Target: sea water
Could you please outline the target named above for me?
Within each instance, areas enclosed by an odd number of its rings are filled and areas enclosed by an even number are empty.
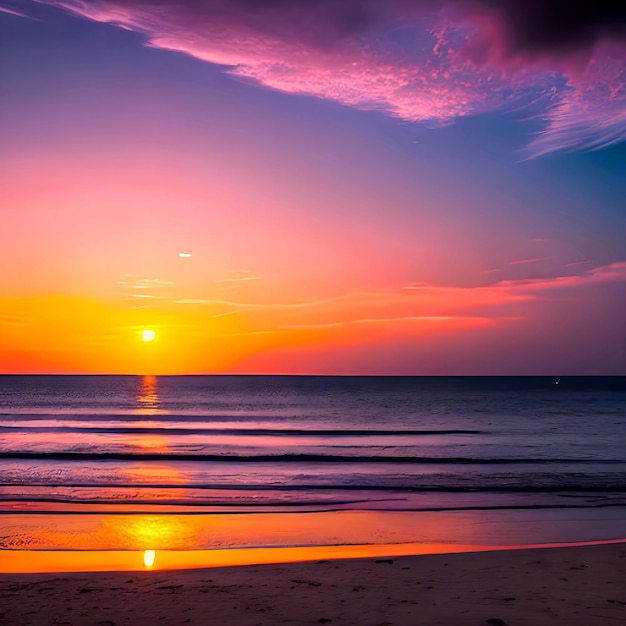
[[[247,546],[279,546],[420,542],[509,544],[626,538],[626,379],[616,377],[366,377],[271,376],[0,376],[0,548],[57,550],[188,549]]]

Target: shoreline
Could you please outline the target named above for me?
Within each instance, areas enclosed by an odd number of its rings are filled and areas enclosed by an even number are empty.
[[[134,515],[100,514],[91,515],[75,514],[65,515],[6,513],[1,516],[3,531],[0,546],[6,550],[123,551],[151,550],[183,551],[209,551],[254,548],[293,548],[311,546],[412,546],[405,554],[452,551],[459,546],[489,547],[573,544],[603,540],[617,540],[626,537],[624,509],[620,507],[584,507],[573,509],[554,509],[422,512],[411,512],[387,510],[348,510],[325,512],[303,512],[296,514],[266,513],[195,515],[167,515],[138,513]]]
[[[423,556],[517,551],[524,550],[541,550],[626,544],[626,538],[588,541],[494,546],[488,545],[429,543],[332,545],[279,547],[241,547],[201,550],[154,550],[153,565],[147,566],[144,562],[145,550],[0,550],[0,576],[12,574],[100,573],[108,572],[179,571],[310,562],[318,560],[349,560],[369,558],[398,558]]]
[[[515,626],[588,626],[623,623],[626,619],[626,591],[620,581],[626,580],[626,544],[619,542],[564,547],[503,549],[480,552],[380,558],[324,559],[302,562],[186,570],[49,574],[0,574],[0,621],[4,624],[41,626],[53,623],[80,626],[90,624],[192,624],[221,623],[231,626],[268,626],[276,624],[312,624],[327,623],[360,626],[468,626],[484,624]]]

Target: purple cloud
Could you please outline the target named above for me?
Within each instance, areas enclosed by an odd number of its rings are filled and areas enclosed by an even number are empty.
[[[614,8],[604,0],[571,3],[559,0],[497,2],[493,0],[306,0],[177,0],[43,0],[51,4],[98,21],[113,23],[145,34],[151,46],[179,51],[211,63],[225,65],[230,73],[283,92],[316,96],[363,109],[377,110],[405,120],[448,123],[462,116],[542,102],[545,127],[530,143],[529,154],[536,155],[558,150],[589,149],[605,146],[626,139],[626,10]]]

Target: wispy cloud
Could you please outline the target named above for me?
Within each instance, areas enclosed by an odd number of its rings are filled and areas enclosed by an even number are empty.
[[[0,326],[4,325],[9,326],[21,326],[26,324],[26,320],[25,316],[21,315],[14,315],[6,314],[4,315],[0,315]]]
[[[312,95],[363,109],[376,109],[405,120],[448,123],[459,117],[512,107],[543,105],[544,129],[529,144],[529,154],[538,155],[557,150],[594,149],[626,139],[626,11],[619,9],[607,12],[605,2],[572,3],[577,9],[557,0],[530,3],[519,0],[498,3],[487,0],[329,0],[285,2],[281,0],[253,3],[248,0],[181,0],[167,4],[159,0],[42,0],[91,19],[115,24],[143,33],[151,46],[179,51],[211,63],[223,65],[232,74],[287,93]]]
[[[164,280],[157,278],[140,278],[132,275],[125,276],[130,280],[119,280],[117,284],[126,286],[135,289],[140,289],[164,287],[169,287],[173,285],[173,282]]]
[[[261,280],[260,276],[255,275],[251,272],[247,270],[234,270],[226,277],[215,281],[223,291],[232,291],[237,289],[248,283],[255,282]]]
[[[409,283],[394,289],[345,293],[331,298],[294,302],[251,302],[215,299],[195,300],[176,302],[197,305],[197,312],[212,318],[235,316],[245,320],[251,331],[278,332],[297,329],[328,329],[362,324],[395,325],[406,331],[404,323],[453,323],[457,325],[465,319],[470,323],[493,323],[517,320],[523,315],[521,305],[558,298],[563,290],[577,290],[591,285],[626,280],[626,261],[593,268],[576,274],[565,274],[552,277],[503,280],[482,286],[462,287],[421,283]]]
[[[533,278],[518,280],[513,280],[501,281],[493,287],[512,292],[545,291],[567,288],[581,287],[592,284],[621,281],[626,281],[626,261],[592,268],[579,274],[558,276],[551,278]]]
[[[117,285],[121,287],[122,297],[127,300],[145,302],[140,307],[149,309],[152,305],[152,301],[168,301],[175,300],[175,296],[170,292],[175,283],[158,278],[144,278],[131,274],[124,275],[124,280],[117,281]]]
[[[471,324],[488,324],[493,322],[492,318],[477,316],[401,316],[399,317],[392,317],[352,319],[341,322],[332,322],[316,324],[305,324],[281,326],[278,330],[326,329],[344,327],[354,325],[393,325],[399,327],[405,323],[416,323],[432,325],[441,324],[445,324],[453,321],[457,322],[461,321]]]
[[[477,310],[491,310],[493,317],[510,317],[510,311],[499,313],[499,308],[542,298],[550,298],[552,293],[564,289],[578,288],[593,284],[621,281],[626,281],[626,261],[595,267],[575,273],[565,273],[550,277],[501,280],[485,285],[462,287],[419,282],[406,284],[385,290],[347,292],[332,297],[298,301],[246,301],[242,299],[202,298],[179,298],[169,295],[130,293],[129,298],[161,300],[169,305],[193,307],[195,311],[212,318],[238,315],[260,320],[270,320],[285,327],[291,324],[312,324],[327,325],[379,320],[442,320],[466,316],[474,318]],[[528,264],[541,259],[527,259],[512,263],[517,264]],[[576,262],[565,267],[578,267]]]
[[[4,3],[0,3],[0,13],[6,13],[4,14],[14,15],[14,16],[37,21],[38,19],[14,8],[10,4]]]
[[[592,263],[592,261],[590,260],[580,260],[582,261],[578,261],[570,262],[565,264],[565,267],[573,267]]]
[[[530,258],[518,260],[514,260],[509,262],[509,265],[521,265],[530,264],[550,259],[552,257],[533,257],[535,258]]]
[[[96,371],[119,371],[118,363],[136,363],[138,368],[144,367],[143,351],[130,349],[141,329],[155,327],[167,354],[177,355],[180,348],[188,357],[192,346],[196,355],[184,371],[229,371],[249,358],[267,359],[266,366],[252,367],[252,371],[274,371],[273,355],[286,350],[286,371],[298,371],[306,361],[307,350],[330,350],[338,359],[347,345],[374,355],[393,354],[394,363],[402,354],[414,364],[428,353],[439,359],[440,369],[424,365],[423,372],[450,371],[449,356],[458,353],[475,363],[477,350],[497,350],[506,363],[518,363],[515,351],[529,349],[528,358],[535,364],[537,342],[553,342],[555,363],[566,363],[570,352],[562,350],[564,340],[573,344],[571,354],[589,354],[601,341],[617,368],[623,363],[621,320],[612,312],[593,328],[586,323],[590,310],[595,310],[598,294],[618,303],[626,280],[626,261],[588,268],[572,266],[551,277],[497,280],[486,285],[464,286],[411,282],[388,289],[348,292],[333,297],[294,301],[260,301],[241,299],[200,298],[184,305],[173,299],[138,298],[127,301],[103,302],[64,297],[0,299],[0,354],[10,371],[29,370],[84,371],[84,363],[92,362]],[[572,331],[561,333],[562,325],[572,326],[586,336],[571,342]],[[150,302],[150,310],[135,310],[138,303]],[[337,371],[329,360],[321,371]],[[358,363],[352,356],[348,361],[351,372]],[[479,368],[466,370],[462,358],[459,371],[483,371]],[[399,371],[412,371],[407,360]],[[169,360],[163,368],[171,372]]]

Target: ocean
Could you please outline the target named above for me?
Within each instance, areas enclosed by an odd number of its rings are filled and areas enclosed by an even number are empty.
[[[473,543],[502,545],[626,538],[626,378],[618,377],[412,377],[225,376],[0,376],[0,548],[50,550],[207,549],[219,547],[320,545],[419,542]]]

